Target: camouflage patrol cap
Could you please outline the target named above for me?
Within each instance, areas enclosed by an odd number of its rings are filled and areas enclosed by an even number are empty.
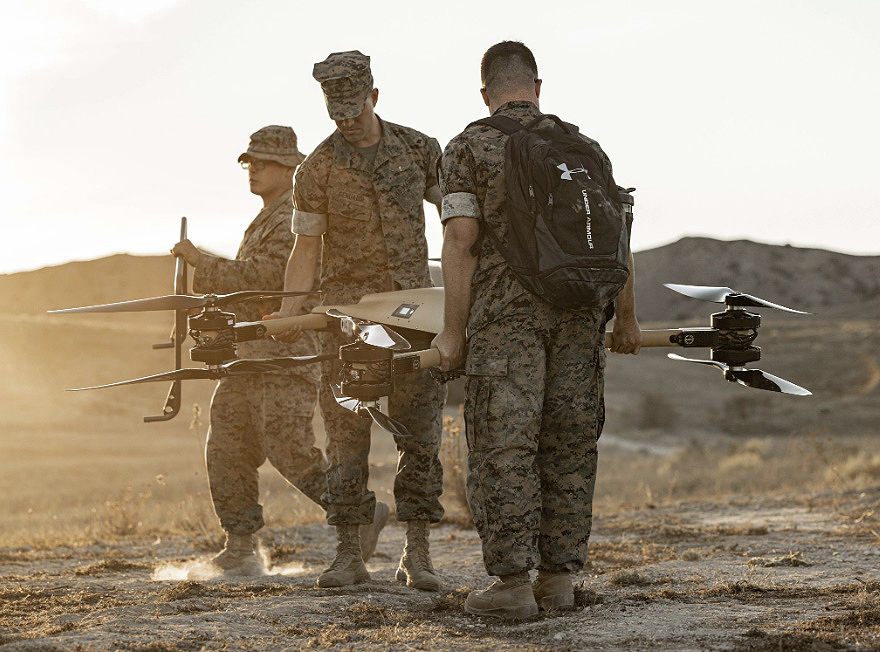
[[[266,160],[276,162],[289,167],[297,167],[306,157],[297,149],[297,138],[293,128],[286,126],[271,125],[262,128],[250,135],[250,142],[247,150],[238,157],[239,162],[250,159]]]
[[[330,117],[334,120],[339,120],[357,117],[362,112],[365,100],[373,88],[373,79],[370,68],[370,57],[356,50],[330,54],[324,61],[314,64],[313,77],[320,82]]]

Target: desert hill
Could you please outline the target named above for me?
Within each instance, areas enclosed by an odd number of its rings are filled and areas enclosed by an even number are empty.
[[[868,304],[867,311],[876,316],[880,300],[880,256],[856,256],[823,250],[764,244],[746,240],[726,241],[697,237],[687,237],[669,245],[635,253],[637,310],[641,321],[677,320],[694,318],[707,319],[710,312],[701,302],[681,296],[662,287],[662,283],[672,283],[730,287],[796,309],[825,314],[830,311],[838,315],[852,311],[855,315]]]
[[[44,313],[46,310],[148,297],[173,293],[173,282],[174,258],[170,256],[135,256],[124,253],[94,260],[73,262],[26,272],[0,275],[0,312],[8,314],[31,313]]]
[[[822,250],[763,244],[745,240],[721,241],[708,238],[688,237],[668,245],[635,253],[637,306],[640,320],[644,322],[673,321],[692,319],[708,322],[708,315],[717,308],[679,295],[661,287],[666,283],[728,286],[790,307],[839,318],[850,314],[876,318],[880,315],[880,256],[857,256]],[[172,293],[173,258],[169,256],[136,256],[121,254],[95,260],[75,262],[22,273],[0,275],[0,313],[42,313],[48,309],[126,300]]]

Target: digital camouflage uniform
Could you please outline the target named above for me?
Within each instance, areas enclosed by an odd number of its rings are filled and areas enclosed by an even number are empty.
[[[293,232],[309,236],[323,236],[321,279],[322,301],[327,304],[356,302],[367,293],[432,286],[427,259],[423,198],[440,204],[436,165],[441,150],[437,141],[415,130],[381,120],[382,135],[373,163],[337,131],[320,144],[298,169],[295,182]],[[394,439],[400,453],[394,488],[398,520],[438,522],[444,514],[439,499],[442,489],[442,470],[439,458],[442,410],[446,390],[425,371],[406,376],[389,398],[389,415],[403,423],[414,436]],[[319,400],[328,436],[328,491],[325,497],[329,525],[369,524],[374,514],[375,496],[367,488],[371,422],[337,405],[329,384],[338,382],[339,362],[324,364]],[[351,341],[336,333],[323,336],[323,352],[336,353],[340,345]],[[412,341],[414,347],[430,343]]]
[[[258,489],[258,468],[268,459],[287,481],[318,504],[326,488],[326,463],[323,453],[316,447],[312,424],[319,377],[318,365],[309,365],[285,371],[228,377],[220,380],[212,397],[206,453],[207,468],[212,499],[223,529],[230,534],[244,535],[256,532],[264,524]],[[292,196],[290,190],[259,213],[247,229],[234,261],[203,253],[193,275],[193,291],[205,293],[227,293],[246,289],[279,290],[283,288],[285,265],[294,242],[290,227],[292,215]],[[306,332],[294,345],[267,339],[238,343],[236,347],[239,358],[257,358],[315,354],[318,347],[314,334]],[[273,140],[285,135],[273,132],[281,127],[267,127],[254,134],[247,155],[262,159],[277,160],[291,167],[300,161],[286,161],[260,150],[261,143],[270,151],[279,149]],[[237,321],[255,321],[276,310],[281,300],[250,300],[233,305]]]
[[[605,319],[602,310],[564,310],[543,302],[522,287],[487,237],[482,239],[472,286],[472,305],[469,317],[465,417],[469,457],[468,498],[483,545],[484,561],[489,575],[508,576],[536,568],[553,573],[576,572],[584,566],[592,521],[592,503],[597,461],[597,442],[604,419],[603,388],[604,349],[602,344]],[[504,170],[506,136],[493,128],[480,125],[468,127],[447,145],[441,162],[441,186],[444,196],[441,220],[458,217],[486,220],[500,236],[507,232],[507,217],[504,209],[506,190]],[[518,101],[505,104],[495,112],[525,124],[541,113],[533,103]]]

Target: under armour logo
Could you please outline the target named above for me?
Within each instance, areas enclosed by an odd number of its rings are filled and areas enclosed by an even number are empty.
[[[569,170],[567,164],[564,163],[557,165],[557,168],[562,171],[561,179],[568,180],[572,180],[572,174],[581,172],[589,176],[588,170],[582,167],[574,168],[576,169]]]

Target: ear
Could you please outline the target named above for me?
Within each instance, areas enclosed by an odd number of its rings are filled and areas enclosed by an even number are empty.
[[[480,91],[484,104],[488,107],[490,106],[490,102],[488,94],[485,88],[481,88]]]
[[[538,78],[535,82],[535,94],[536,98],[539,98],[542,84],[542,80]]]
[[[372,99],[373,106],[374,108],[377,104],[379,95],[379,89],[377,88],[373,88],[370,94],[370,98]]]
[[[292,167],[289,167],[285,166],[285,173],[284,175],[286,179],[291,180],[293,179],[295,171],[296,168]]]

